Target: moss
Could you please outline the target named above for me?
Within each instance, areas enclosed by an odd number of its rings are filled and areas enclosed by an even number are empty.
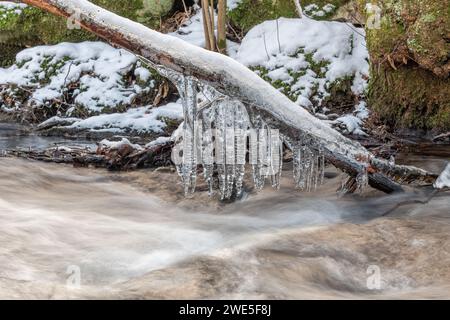
[[[376,70],[372,68],[372,77],[369,84],[368,101],[372,109],[379,115],[381,120],[393,128],[413,128],[442,130],[446,130],[450,129],[450,102],[448,98],[450,95],[450,84],[448,80],[436,78],[430,72],[417,67],[408,67],[404,66],[396,70],[382,67]]]
[[[247,32],[254,26],[268,20],[273,20],[282,17],[291,18],[299,16],[296,11],[294,1],[290,0],[242,0],[235,9],[229,11],[228,15],[233,24],[237,26],[245,32]],[[303,8],[310,4],[316,4],[321,8],[327,4],[332,4],[337,8],[350,0],[305,0],[301,2]],[[327,19],[333,15],[334,10],[322,17],[315,17],[319,20]]]
[[[325,60],[317,61],[313,59],[313,57],[314,53],[306,53],[304,56],[306,61],[310,64],[309,65],[308,69],[311,69],[315,74],[316,72],[317,77],[321,78],[325,77],[325,74],[327,70],[327,66],[329,65],[329,62]]]
[[[386,123],[393,127],[401,127],[444,130],[450,129],[448,96],[450,85],[449,79],[450,65],[450,44],[447,39],[450,32],[450,13],[448,0],[373,0],[372,3],[377,5],[382,9],[381,16],[381,25],[379,29],[366,29],[367,41],[372,65],[371,78],[369,86],[369,101],[373,108]],[[361,8],[365,5],[366,0],[359,0]]]
[[[315,107],[321,108],[326,107],[331,110],[342,111],[345,109],[352,109],[356,98],[351,89],[353,84],[354,76],[351,75],[338,79],[331,83],[325,83],[325,88],[327,93],[324,97],[319,89],[319,81],[324,78],[330,62],[326,60],[317,61],[313,58],[314,52],[305,53],[303,48],[299,48],[291,57],[298,57],[302,54],[309,67],[298,70],[287,70],[288,74],[290,75],[291,79],[284,81],[278,79],[274,80],[268,76],[269,70],[261,66],[255,66],[250,68],[266,81],[270,83],[281,92],[293,101],[297,101],[298,97],[305,88],[296,86],[293,90],[293,86],[297,84],[300,78],[306,74],[308,70],[313,71],[316,75],[317,82],[314,82],[308,97]]]
[[[63,18],[55,16],[40,9],[32,7],[28,7],[23,9],[21,14],[9,13],[0,17],[0,44],[1,46],[14,44],[16,50],[10,54],[15,54],[24,48],[42,44],[54,44],[62,42],[77,42],[89,40],[99,40],[96,36],[86,31],[79,29],[69,29],[67,26],[67,20]],[[138,21],[152,28],[158,27],[160,23],[160,15],[166,14],[168,10],[173,4],[173,0],[158,1],[154,0],[92,0],[91,2],[127,18]],[[11,59],[10,55],[0,60],[0,64],[4,66],[10,63]],[[161,3],[165,8],[157,9],[155,3]],[[158,11],[153,13],[152,9]]]

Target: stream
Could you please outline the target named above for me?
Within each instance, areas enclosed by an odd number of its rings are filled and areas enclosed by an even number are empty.
[[[259,193],[253,192],[247,176],[245,198],[232,204],[208,198],[206,184],[201,180],[193,198],[184,198],[179,177],[170,169],[112,172],[102,169],[74,168],[70,166],[0,156],[0,298],[51,299],[73,298],[180,299],[309,299],[450,298],[450,192],[437,193],[427,204],[411,203],[399,206],[388,215],[382,216],[398,204],[413,200],[426,200],[433,190],[429,187],[407,189],[406,193],[387,195],[369,188],[363,195],[336,196],[344,175],[327,166],[325,183],[315,193],[300,193],[293,188],[292,173],[288,163],[284,168],[280,191],[267,187]],[[63,141],[58,138],[20,135],[16,127],[2,124],[0,128],[0,150],[14,147],[39,148],[61,142],[93,145],[87,141]],[[449,145],[398,155],[398,163],[412,164],[434,172],[440,172],[448,161]]]

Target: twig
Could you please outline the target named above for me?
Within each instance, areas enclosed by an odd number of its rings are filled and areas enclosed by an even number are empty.
[[[270,60],[270,58],[267,47],[265,35],[265,31],[263,34],[263,39],[265,50],[267,57],[268,60]]]
[[[186,16],[190,15],[188,13],[187,7],[185,1],[186,0],[182,0],[182,2]]]
[[[279,51],[280,54],[281,52],[280,36],[279,31],[279,22],[278,20],[280,19],[276,19],[276,23],[277,35],[277,39]]]

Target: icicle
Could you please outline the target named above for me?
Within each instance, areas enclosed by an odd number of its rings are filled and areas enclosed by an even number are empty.
[[[247,134],[250,124],[249,117],[246,109],[244,105],[239,102],[235,102],[235,132],[236,154],[235,183],[235,191],[238,198],[241,196],[244,177],[245,175],[245,167],[247,148]]]
[[[223,97],[212,102],[208,110],[203,112],[203,116],[205,124],[204,127],[214,129],[214,134],[215,159],[218,175],[220,195],[222,200],[231,198],[235,194],[238,198],[241,194],[245,170],[247,130],[250,124],[249,118],[245,107],[241,102]],[[209,166],[204,169],[209,180],[212,176],[213,166]],[[208,140],[203,149],[210,143]]]
[[[368,186],[368,181],[369,181],[368,177],[368,173],[367,166],[364,166],[362,170],[356,177],[356,183],[357,185],[356,190],[360,195]]]
[[[294,141],[289,138],[283,136],[283,139],[292,151],[293,155],[293,176],[296,188],[302,191],[310,192],[316,190],[319,185],[323,184],[325,164],[325,159],[323,149],[321,146],[315,146],[313,142],[308,138],[304,138],[298,141]]]
[[[354,177],[347,175],[349,174],[344,174],[341,179],[341,183],[340,187],[337,191],[338,198],[339,197],[341,197],[350,192],[354,189],[355,179]]]
[[[178,90],[182,101],[184,117],[183,128],[183,154],[181,163],[177,165],[177,170],[182,180],[185,196],[189,196],[193,194],[195,190],[197,174],[197,151],[198,127],[196,119],[197,119],[197,84],[196,80],[190,77],[180,76],[180,77],[171,78]]]
[[[280,185],[280,179],[282,171],[283,153],[283,145],[278,130],[270,130],[270,144],[271,148],[270,152],[271,156],[270,155],[271,165],[271,179],[272,187],[279,189]]]
[[[205,180],[208,186],[208,193],[210,197],[214,194],[213,189],[214,183],[213,179],[214,167],[214,146],[212,124],[213,123],[215,114],[214,109],[207,109],[203,111],[202,118],[202,138],[201,142],[203,174]]]
[[[318,184],[319,186],[323,184],[324,182],[325,164],[325,157],[324,152],[322,147],[319,147],[318,150]]]

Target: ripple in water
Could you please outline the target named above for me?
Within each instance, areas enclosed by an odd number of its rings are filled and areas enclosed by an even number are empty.
[[[279,193],[268,189],[256,194],[250,192],[246,200],[229,205],[207,200],[206,192],[201,192],[192,199],[183,199],[177,175],[170,173],[144,171],[125,173],[111,173],[103,170],[83,169],[0,157],[0,298],[359,298],[404,297],[409,298],[450,297],[450,228],[449,217],[450,197],[445,194],[439,195],[426,205],[410,205],[401,207],[388,217],[379,217],[398,202],[427,195],[427,190],[389,196],[371,192],[365,198],[351,197],[337,198],[334,191],[340,182],[340,177],[327,180],[326,184],[313,194],[299,194],[285,181]],[[367,268],[374,265],[380,268],[380,291],[367,288]],[[71,285],[71,265],[80,269],[81,287]]]

